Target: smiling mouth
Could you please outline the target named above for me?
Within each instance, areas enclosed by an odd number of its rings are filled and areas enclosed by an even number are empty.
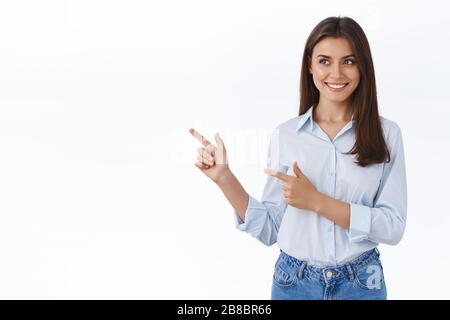
[[[347,86],[350,83],[331,83],[325,82],[326,85],[331,89],[338,90],[343,88]]]

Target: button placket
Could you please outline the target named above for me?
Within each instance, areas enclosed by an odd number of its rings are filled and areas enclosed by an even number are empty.
[[[334,198],[336,192],[335,188],[336,184],[336,149],[335,145],[331,142],[330,159],[330,193]],[[336,248],[335,247],[335,237],[334,222],[330,222],[330,225],[328,229],[329,230],[330,238],[330,258],[331,260],[335,260],[336,253],[335,252]]]

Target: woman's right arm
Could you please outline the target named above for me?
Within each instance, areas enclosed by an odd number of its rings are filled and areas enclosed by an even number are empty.
[[[219,179],[216,183],[220,188],[242,221],[245,221],[245,213],[247,209],[249,200],[249,196],[239,181],[236,177],[231,170],[227,170]]]
[[[194,129],[192,127],[189,131],[195,138],[201,142],[203,146],[198,149],[197,161],[196,165],[201,171],[218,185],[231,205],[243,222],[245,219],[245,214],[248,204],[249,196],[236,177],[231,171],[229,167],[224,143],[217,132],[215,137],[217,148],[202,135]]]
[[[195,164],[200,170],[218,185],[233,208],[235,213],[235,218],[236,226],[239,230],[247,232],[264,244],[269,246],[275,243],[277,239],[278,230],[287,205],[284,200],[282,187],[279,180],[271,176],[267,176],[267,180],[263,191],[262,200],[259,201],[247,193],[236,177],[229,168],[224,143],[217,133],[215,137],[217,147],[212,144],[203,136],[193,129],[189,129],[190,133],[200,141],[203,146],[198,149],[197,161]],[[278,149],[278,134],[273,134],[271,140],[268,157],[268,167],[286,172],[288,168],[280,167],[278,156],[279,152],[273,152]]]

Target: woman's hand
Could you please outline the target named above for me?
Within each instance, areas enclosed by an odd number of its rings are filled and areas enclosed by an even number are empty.
[[[313,185],[301,171],[296,161],[293,163],[293,170],[296,176],[291,176],[281,172],[276,172],[270,169],[265,169],[265,173],[284,181],[283,187],[284,193],[284,201],[288,204],[297,208],[313,211],[317,211],[320,204],[319,199],[320,194]]]
[[[195,164],[202,172],[216,183],[219,183],[220,179],[224,177],[229,173],[229,169],[225,146],[223,140],[220,138],[218,133],[216,133],[215,138],[216,144],[217,142],[217,147],[211,143],[202,135],[195,130],[192,127],[189,131],[194,137],[202,143],[203,147],[198,148],[197,162]]]

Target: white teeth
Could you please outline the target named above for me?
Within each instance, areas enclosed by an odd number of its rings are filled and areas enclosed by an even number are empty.
[[[347,83],[341,84],[336,84],[326,83],[329,87],[337,89],[342,88],[347,85],[345,84]]]

